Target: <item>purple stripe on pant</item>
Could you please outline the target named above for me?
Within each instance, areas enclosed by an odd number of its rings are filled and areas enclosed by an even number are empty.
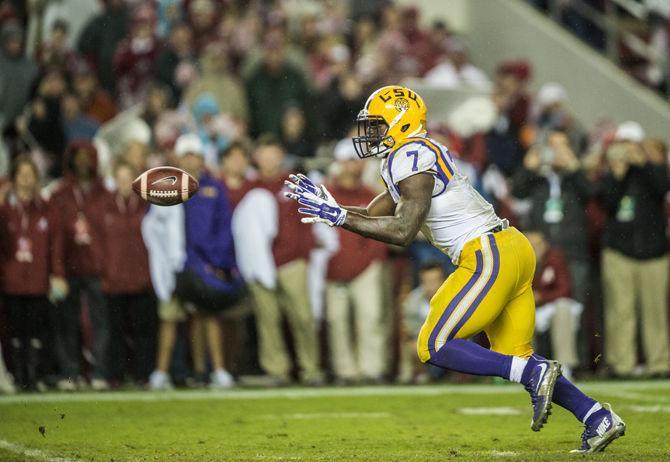
[[[493,234],[488,234],[488,238],[489,240],[493,258],[493,265],[492,272],[485,286],[469,308],[466,313],[452,330],[447,339],[448,340],[452,340],[465,323],[467,322],[479,305],[484,297],[485,297],[490,290],[498,275],[500,266],[500,257],[495,238]]]
[[[435,352],[435,342],[440,331],[459,303],[471,289],[481,276],[483,267],[483,259],[481,250],[477,250],[475,254],[476,256],[476,267],[473,274],[467,283],[450,302],[431,333],[428,340],[428,348],[431,355]]]

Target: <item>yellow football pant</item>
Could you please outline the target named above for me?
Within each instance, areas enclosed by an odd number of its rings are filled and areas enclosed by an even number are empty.
[[[429,314],[420,332],[417,347],[421,362],[427,362],[448,340],[468,338],[482,331],[488,336],[492,350],[504,354],[528,358],[533,352],[531,344],[534,330],[535,308],[532,284],[536,263],[534,251],[525,236],[514,227],[495,233],[488,233],[470,241],[463,248],[458,267],[442,285],[431,300]]]

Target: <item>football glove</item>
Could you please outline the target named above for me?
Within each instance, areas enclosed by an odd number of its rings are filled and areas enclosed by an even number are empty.
[[[322,199],[327,200],[328,198],[322,189],[324,187],[316,185],[313,181],[303,174],[298,174],[296,175],[292,174],[288,176],[290,181],[285,181],[285,183],[292,192],[299,194],[310,193]]]
[[[295,183],[288,181],[285,182],[291,191],[284,193],[286,197],[297,201],[303,207],[299,207],[298,212],[308,216],[301,219],[301,223],[324,223],[330,226],[340,226],[345,222],[347,211],[339,205],[327,189],[323,185],[317,186],[302,174],[302,178],[292,175],[290,179],[297,182]],[[311,191],[317,191],[321,194],[316,194]],[[302,182],[302,187],[298,182]]]

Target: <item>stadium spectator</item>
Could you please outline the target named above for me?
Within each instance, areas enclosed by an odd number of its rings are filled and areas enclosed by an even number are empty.
[[[575,120],[566,107],[568,96],[564,87],[557,83],[546,83],[537,92],[534,102],[534,106],[531,110],[531,122],[535,127],[537,133],[536,140],[542,140],[546,133],[553,130],[560,130],[566,132],[570,141],[572,148],[577,152],[581,152],[584,147],[585,141],[585,134],[583,130]]]
[[[329,261],[327,275],[326,302],[326,315],[331,362],[337,383],[349,383],[359,381],[377,383],[382,381],[386,366],[386,355],[385,345],[387,337],[384,320],[386,313],[383,278],[383,265],[387,250],[385,243],[371,242],[360,236],[337,228],[339,248]],[[376,194],[361,183],[365,163],[359,159],[350,140],[342,140],[335,149],[334,179],[326,186],[338,202],[364,208],[373,200]]]
[[[514,97],[509,88],[503,84],[505,80],[499,81],[494,85],[491,97],[497,111],[497,116],[491,128],[485,135],[486,158],[490,166],[494,166],[507,177],[513,175],[521,165],[523,161],[525,144],[521,138],[522,128],[514,124],[510,110],[511,101]]]
[[[71,73],[72,83],[72,89],[80,100],[80,104],[83,112],[92,119],[96,120],[98,124],[102,124],[113,118],[116,114],[117,110],[117,106],[111,95],[101,87],[95,74],[89,63],[84,60],[78,60],[73,66]]]
[[[216,169],[218,162],[218,154],[231,140],[235,135],[235,129],[234,124],[231,119],[221,113],[219,106],[214,97],[208,93],[202,93],[196,99],[193,105],[192,110],[193,118],[195,122],[196,131],[203,145],[205,163],[208,168],[212,170]]]
[[[191,29],[185,24],[176,24],[171,29],[169,39],[167,46],[163,48],[157,60],[155,77],[164,84],[170,87],[175,102],[181,101],[182,93],[191,83],[197,77],[196,60],[197,57],[193,45],[193,37]]]
[[[148,92],[162,45],[159,38],[155,34],[154,30],[155,22],[155,14],[152,8],[146,4],[137,9],[132,18],[129,37],[120,41],[114,53],[113,68],[116,79],[116,91],[121,108],[126,109],[143,101]]]
[[[430,300],[444,282],[446,275],[441,262],[426,260],[419,269],[419,286],[410,292],[402,305],[400,359],[398,379],[399,383],[420,383],[428,379],[425,368],[418,359],[416,351],[418,335],[430,309]]]
[[[649,23],[650,27],[649,36],[649,44],[646,58],[649,60],[644,69],[643,81],[652,87],[665,92],[666,95],[670,93],[668,86],[670,67],[668,56],[670,52],[670,17],[666,7],[666,16],[656,11],[651,11],[649,15]]]
[[[139,174],[147,168],[148,148],[147,144],[137,140],[132,140],[127,143],[124,151],[120,157],[120,159],[123,163],[127,163],[131,167],[133,171]]]
[[[249,111],[250,133],[254,136],[269,133],[279,136],[281,132],[281,124],[282,112],[276,109],[293,105],[307,112],[307,106],[309,95],[308,87],[303,75],[300,71],[287,61],[285,54],[284,36],[276,31],[272,31],[265,36],[265,43],[262,60],[252,72],[245,82],[246,92],[249,103]]]
[[[530,65],[526,60],[504,60],[497,65],[495,77],[495,84],[496,92],[503,101],[500,105],[501,112],[505,114],[511,124],[517,132],[526,124],[531,105],[531,99],[527,92],[526,85],[530,79],[532,72]]]
[[[238,77],[231,70],[226,48],[221,42],[209,44],[202,52],[199,62],[200,73],[190,84],[184,93],[183,102],[187,107],[191,107],[199,96],[206,93],[211,95],[215,100],[221,112],[240,122],[246,123],[248,119],[248,103],[243,84]]]
[[[70,142],[77,139],[82,140],[92,140],[100,125],[93,119],[82,113],[79,100],[75,94],[66,92],[61,99],[61,112],[60,116],[62,121],[64,134],[66,143]]]
[[[61,99],[66,91],[66,81],[62,72],[58,70],[51,70],[43,76],[38,85],[37,94],[34,98],[27,113],[27,120],[24,121],[22,116],[17,126],[19,132],[25,137],[35,140],[48,156],[50,167],[50,174],[56,178],[62,175],[62,154],[66,145],[61,116]]]
[[[428,71],[436,66],[436,61],[439,54],[439,44],[435,43],[432,36],[420,25],[420,10],[414,5],[401,8],[399,12],[400,20],[400,30],[406,42],[408,53],[402,59],[416,61],[414,65],[417,69],[410,75],[425,75]],[[453,53],[460,53],[454,48],[455,43],[448,41],[445,45],[452,58],[452,62],[458,67],[461,65],[459,59],[465,56],[457,56]],[[481,73],[484,78],[485,74]]]
[[[242,199],[247,190],[248,174],[250,170],[250,154],[248,146],[245,142],[237,141],[227,146],[225,150],[222,151],[220,161],[220,176],[226,188],[227,196],[232,207],[235,208]]]
[[[48,204],[39,195],[39,173],[36,165],[27,155],[20,155],[14,162],[11,174],[12,186],[0,209],[0,272],[4,304],[7,310],[9,326],[10,352],[16,384],[20,389],[44,391],[42,360],[45,337],[49,328],[49,303],[47,296],[50,290],[50,275],[53,263]]]
[[[470,88],[480,90],[487,90],[491,87],[491,83],[487,75],[481,70],[469,62],[467,51],[465,44],[460,38],[452,37],[447,39],[443,45],[444,49],[442,57],[439,63],[425,74],[424,81],[429,84],[437,87],[454,89],[465,88]]]
[[[348,72],[333,81],[329,88],[321,94],[320,98],[324,101],[322,106],[319,111],[321,126],[319,132],[326,139],[333,140],[342,139],[347,133],[350,127],[354,122],[358,113],[365,103],[365,96],[363,92],[364,88],[358,76],[354,73]]]
[[[147,124],[147,126],[153,129],[158,120],[171,106],[172,94],[169,86],[163,84],[158,82],[153,82],[147,89],[147,93],[143,100],[143,110],[141,116],[142,120]]]
[[[148,207],[132,190],[132,183],[138,172],[122,160],[115,165],[114,174],[116,190],[104,206],[104,260],[105,264],[102,282],[102,289],[109,312],[111,338],[115,340],[110,343],[110,379],[123,380],[125,373],[129,373],[136,382],[144,383],[154,367],[156,338],[156,305],[149,273],[148,254],[142,238],[141,226]]]
[[[16,117],[20,115],[29,99],[34,79],[37,75],[38,68],[34,62],[23,55],[24,37],[23,29],[16,22],[6,22],[0,31],[0,132],[4,132],[7,127],[11,127]]]
[[[191,327],[196,333],[196,338],[201,337],[205,339],[213,370],[210,376],[210,388],[228,388],[234,385],[234,379],[225,368],[223,352],[222,333],[218,315],[221,311],[234,305],[240,300],[242,293],[242,281],[237,268],[231,227],[232,209],[226,195],[223,185],[206,170],[204,164],[204,146],[196,134],[185,134],[178,139],[174,150],[179,159],[180,167],[197,179],[200,185],[198,193],[185,204],[186,248],[186,259],[183,272],[177,276],[177,296],[183,303],[191,303],[196,307]],[[204,374],[206,369],[205,357],[194,352],[193,361],[195,372],[200,375]]]
[[[50,231],[52,235],[56,262],[53,273],[57,276],[66,277],[69,290],[67,296],[57,307],[58,327],[58,349],[62,379],[57,383],[60,390],[74,391],[81,382],[82,369],[80,364],[81,348],[80,336],[81,330],[80,321],[84,294],[92,328],[94,363],[90,385],[96,390],[108,389],[109,366],[110,328],[109,310],[104,302],[101,290],[101,280],[104,270],[104,205],[108,200],[108,194],[97,172],[97,150],[90,142],[75,140],[68,147],[64,157],[64,177],[51,198]]]
[[[157,32],[160,37],[165,38],[182,22],[183,18],[182,4],[181,0],[158,0],[157,5],[157,11],[158,16],[157,27]]]
[[[528,226],[533,229],[541,230],[551,246],[561,250],[569,267],[570,283],[572,297],[582,304],[586,304],[590,283],[590,259],[588,243],[586,206],[594,193],[594,186],[580,167],[580,163],[570,145],[566,134],[561,131],[551,131],[541,143],[531,148],[525,156],[523,165],[512,178],[512,193],[515,197],[529,200],[531,204],[528,220]]]
[[[318,362],[318,349],[315,326],[309,300],[307,284],[307,263],[313,244],[312,231],[301,224],[295,206],[284,197],[284,180],[289,176],[282,166],[285,156],[282,146],[276,138],[269,135],[259,139],[252,157],[258,169],[258,178],[248,185],[249,192],[237,207],[233,227],[237,246],[246,246],[238,249],[240,269],[248,284],[254,303],[259,345],[260,365],[275,385],[282,385],[291,382],[291,363],[282,332],[282,317],[286,316],[294,343],[294,348],[300,368],[300,378],[303,383],[318,385],[323,381]],[[253,206],[254,188],[271,193],[270,204],[265,203],[267,210]],[[263,227],[259,227],[258,221],[266,223]]]
[[[156,362],[156,368],[149,377],[149,388],[153,390],[171,390],[173,386],[170,376],[170,370],[175,343],[177,339],[177,328],[179,323],[187,320],[187,314],[182,303],[175,297],[176,275],[182,271],[186,257],[185,241],[184,210],[183,206],[164,207],[152,205],[142,223],[142,235],[148,252],[150,273],[153,288],[159,301],[158,316],[160,320],[158,335],[158,348]]]
[[[597,197],[608,214],[603,238],[602,267],[604,301],[606,361],[616,376],[629,376],[634,373],[637,363],[636,347],[637,321],[635,306],[638,302],[641,309],[641,333],[646,362],[646,373],[653,375],[667,375],[670,371],[670,340],[668,334],[667,300],[668,276],[667,239],[665,233],[664,198],[670,187],[666,166],[652,163],[643,150],[641,144],[644,134],[638,123],[626,122],[617,128],[616,141],[607,151],[609,170],[600,180]]]
[[[318,42],[318,47],[312,50],[308,48],[309,45],[303,39],[301,42],[307,55],[307,62],[310,84],[313,89],[319,92],[326,90],[331,84],[333,80],[343,77],[349,70],[351,57],[351,53],[349,49],[346,45],[339,43],[335,37],[331,35],[323,35]]]
[[[124,0],[107,0],[104,5],[104,11],[92,18],[82,31],[78,41],[78,50],[94,67],[97,73],[98,80],[104,90],[114,94],[116,87],[116,76],[114,63],[117,46],[126,36],[128,27],[129,15],[129,9]]]
[[[313,157],[315,154],[315,148],[306,130],[307,123],[304,112],[299,107],[293,106],[289,106],[284,110],[281,123],[281,140],[288,157],[299,158]]]
[[[68,47],[68,36],[69,28],[67,22],[61,18],[52,23],[49,38],[44,41],[39,47],[36,53],[38,63],[42,69],[45,69],[54,67],[62,69],[67,69],[68,65],[76,58],[76,54]]]
[[[543,232],[538,229],[529,229],[524,232],[533,247],[537,260],[536,270],[533,285],[536,308],[536,320],[535,327],[536,333],[541,334],[548,332],[551,340],[551,351],[546,351],[547,355],[556,358],[561,364],[562,368],[561,372],[566,378],[571,379],[573,368],[578,365],[577,348],[577,335],[581,313],[584,306],[571,298],[571,285],[569,268],[563,253],[557,248],[550,245]],[[536,338],[536,348],[541,354],[545,353]]]
[[[186,5],[188,13],[188,20],[193,31],[197,50],[201,51],[210,43],[216,39],[216,30],[217,26],[223,6],[221,0],[217,0],[216,3],[212,0],[186,0]]]

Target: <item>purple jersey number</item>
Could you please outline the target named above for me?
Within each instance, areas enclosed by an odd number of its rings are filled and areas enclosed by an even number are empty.
[[[418,165],[417,167],[418,159],[419,150],[414,150],[412,151],[408,151],[407,153],[407,157],[414,156],[413,160],[412,171],[414,172],[418,170]]]

